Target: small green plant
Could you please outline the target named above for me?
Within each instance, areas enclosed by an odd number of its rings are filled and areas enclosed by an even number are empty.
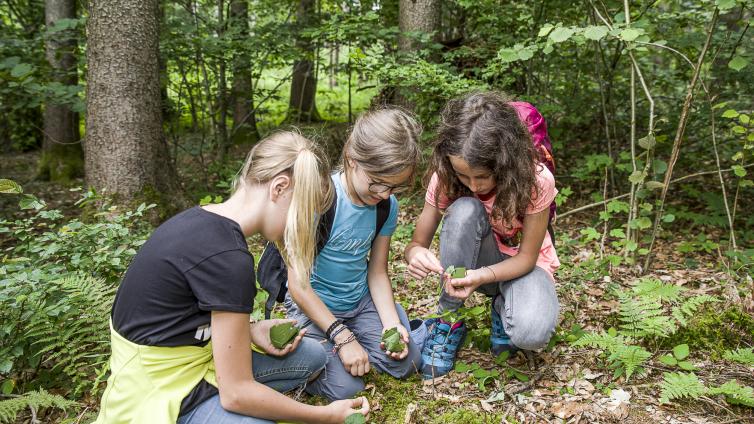
[[[694,373],[664,373],[661,389],[660,403],[667,403],[672,400],[686,398],[697,399],[705,395],[723,395],[728,403],[733,404],[741,405],[754,408],[754,389],[747,386],[741,386],[736,380],[731,380],[717,387],[708,387],[704,385]]]
[[[381,340],[384,344],[385,350],[391,352],[401,352],[405,349],[405,345],[401,340],[401,336],[396,327],[394,327],[384,332]]]
[[[490,370],[486,370],[476,363],[468,364],[457,360],[454,370],[460,373],[468,373],[475,381],[480,391],[485,391],[487,384],[493,381],[500,376],[500,371],[496,369]]]
[[[729,361],[741,363],[745,365],[754,366],[754,349],[750,348],[738,348],[740,349],[726,351],[723,355],[723,358]]]
[[[510,351],[503,351],[495,358],[495,363],[504,369],[505,374],[508,379],[515,378],[522,382],[526,382],[530,380],[529,376],[515,367],[509,365],[507,361],[510,356]]]
[[[360,413],[355,413],[350,415],[346,418],[346,419],[344,424],[362,424],[366,423],[364,415]]]
[[[695,369],[694,365],[690,362],[685,360],[689,354],[689,346],[686,344],[682,344],[674,347],[671,354],[667,354],[660,357],[659,361],[666,365],[671,366],[677,366],[682,369],[688,371],[692,371]]]
[[[29,392],[17,397],[6,400],[0,401],[0,423],[12,423],[16,421],[18,413],[25,409],[30,408],[37,410],[40,408],[52,407],[63,410],[73,407],[77,404],[58,395],[54,395],[49,393],[43,389]]]

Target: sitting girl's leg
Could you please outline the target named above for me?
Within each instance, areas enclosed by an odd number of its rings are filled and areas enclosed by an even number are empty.
[[[286,392],[306,384],[311,379],[321,372],[325,365],[326,358],[324,350],[320,344],[313,340],[304,338],[295,351],[283,357],[276,357],[252,352],[252,364],[254,379],[280,392]],[[274,421],[237,414],[226,410],[221,405],[219,395],[215,395],[200,404],[189,412],[178,419],[178,424],[272,424]]]

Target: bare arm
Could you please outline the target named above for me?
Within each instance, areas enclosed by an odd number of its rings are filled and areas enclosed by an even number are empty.
[[[251,339],[248,315],[241,313],[213,311],[211,315],[213,354],[221,403],[224,409],[241,414],[274,420],[281,420],[295,422],[342,423],[348,415],[356,411],[351,408],[357,406],[357,400],[338,401],[326,406],[311,406],[296,401],[258,382],[253,379],[250,344]],[[363,398],[358,404],[368,412],[368,405]]]
[[[397,326],[405,345],[403,352],[391,352],[391,356],[395,359],[402,359],[406,357],[408,353],[408,332],[401,324],[396,310],[392,287],[387,271],[389,249],[391,236],[377,236],[371,248],[370,255],[367,280],[371,296],[374,303],[383,326],[383,331]]]
[[[404,257],[408,265],[408,270],[411,276],[417,279],[423,279],[430,273],[443,274],[443,269],[439,260],[429,249],[430,244],[442,218],[442,215],[439,209],[425,201],[423,209],[420,215],[413,234],[412,240],[407,246],[404,251]]]

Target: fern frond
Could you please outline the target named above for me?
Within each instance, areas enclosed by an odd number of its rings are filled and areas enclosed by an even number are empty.
[[[677,328],[674,322],[667,316],[664,313],[663,307],[661,302],[651,297],[641,297],[635,298],[625,293],[618,294],[620,305],[619,319],[621,322],[620,333],[635,338],[639,338],[649,336],[667,337],[675,332]]]
[[[627,346],[623,345],[616,348],[608,358],[608,360],[621,363],[625,369],[626,375],[626,379],[628,380],[634,372],[639,372],[643,369],[641,366],[652,354],[639,346]]]
[[[674,399],[687,398],[697,399],[708,392],[707,388],[699,380],[695,373],[677,373],[667,372],[663,374],[664,380],[661,384],[661,392],[660,403],[667,403]]]
[[[730,361],[737,362],[741,363],[745,365],[754,366],[754,348],[740,348],[736,350],[728,350],[723,353],[723,358]]]
[[[38,391],[28,392],[21,396],[6,400],[0,401],[0,424],[11,423],[15,421],[19,412],[30,407],[36,409],[47,407],[53,407],[64,410],[77,404],[58,395],[53,395],[42,389]]]
[[[633,288],[634,296],[660,301],[673,302],[677,300],[685,289],[682,287],[665,283],[658,279],[654,278],[642,278]]]
[[[725,396],[727,402],[731,404],[738,404],[754,408],[754,389],[751,387],[739,385],[737,381],[731,380],[716,388],[709,388],[709,394],[721,394]]]
[[[677,320],[679,315],[682,315],[684,319],[679,321],[683,325],[687,325],[686,320],[687,319],[694,315],[701,306],[706,303],[713,303],[721,301],[714,296],[704,295],[696,295],[685,300],[681,305],[674,309],[673,314]]]
[[[606,332],[600,333],[586,333],[571,344],[575,347],[588,347],[604,349],[612,352],[619,346],[625,345],[630,341],[621,335],[612,336]]]

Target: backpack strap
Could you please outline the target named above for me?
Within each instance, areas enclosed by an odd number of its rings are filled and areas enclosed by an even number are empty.
[[[390,196],[388,199],[384,199],[379,202],[376,207],[376,224],[375,239],[376,239],[387,220],[390,210]]]

